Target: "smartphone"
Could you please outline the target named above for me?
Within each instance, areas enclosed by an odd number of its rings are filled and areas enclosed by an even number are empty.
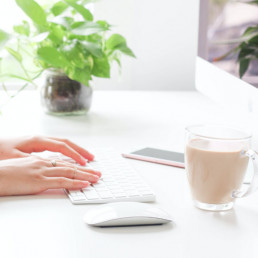
[[[123,154],[122,153],[123,157],[135,159],[145,161],[161,164],[166,165],[174,166],[182,168],[184,168],[184,154],[182,153],[175,152],[164,150],[152,148],[145,148],[127,154]]]

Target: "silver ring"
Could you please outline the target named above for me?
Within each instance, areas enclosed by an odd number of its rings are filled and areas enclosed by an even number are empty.
[[[50,161],[53,167],[56,167],[57,163],[56,160],[52,160]]]
[[[74,181],[75,177],[77,171],[77,167],[74,167],[74,170],[72,179],[73,179]]]

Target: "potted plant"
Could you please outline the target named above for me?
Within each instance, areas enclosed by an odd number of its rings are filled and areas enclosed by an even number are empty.
[[[256,60],[258,60],[258,25],[254,25],[256,26],[251,26],[247,28],[241,36],[240,38],[231,40],[232,41],[230,41],[226,43],[236,44],[236,46],[232,48],[232,49],[222,56],[218,58],[216,58],[212,61],[218,61],[223,59],[229,56],[230,55],[237,56],[237,61],[239,64],[239,75],[241,79],[248,69],[249,65]],[[258,5],[258,0],[253,0],[255,1],[243,2],[246,3]]]
[[[92,94],[91,82],[93,77],[110,78],[110,68],[112,63],[115,62],[121,67],[120,59],[122,54],[135,57],[134,53],[127,45],[125,38],[118,34],[107,35],[111,27],[106,21],[101,20],[95,21],[92,14],[85,4],[90,0],[63,0],[53,3],[49,6],[43,7],[33,0],[16,0],[16,3],[30,19],[29,21],[24,21],[19,25],[13,27],[14,32],[12,35],[0,30],[0,46],[2,49],[2,56],[0,60],[0,79],[3,83],[13,79],[25,82],[22,89],[31,84],[36,85],[36,79],[40,77],[43,73],[46,73],[45,85],[41,88],[41,95],[42,103],[48,113],[59,115],[82,114],[86,113],[90,107]]]

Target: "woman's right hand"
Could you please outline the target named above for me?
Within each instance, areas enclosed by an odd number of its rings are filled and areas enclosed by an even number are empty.
[[[29,157],[23,158],[11,159],[0,161],[0,196],[19,195],[36,194],[44,191],[48,189],[60,189],[64,188],[70,190],[76,190],[87,187],[91,183],[97,183],[102,173],[80,166],[75,166],[67,162],[56,160],[56,164],[54,167],[50,160],[41,158],[34,156]]]

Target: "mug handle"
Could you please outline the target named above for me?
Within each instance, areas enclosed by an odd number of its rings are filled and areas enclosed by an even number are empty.
[[[255,192],[258,188],[258,157],[255,151],[253,150],[249,150],[247,151],[243,151],[242,154],[248,157],[252,160],[253,166],[253,171],[254,171],[252,180],[247,190],[246,191],[240,190],[233,191],[232,196],[234,198],[240,198],[245,197]]]

